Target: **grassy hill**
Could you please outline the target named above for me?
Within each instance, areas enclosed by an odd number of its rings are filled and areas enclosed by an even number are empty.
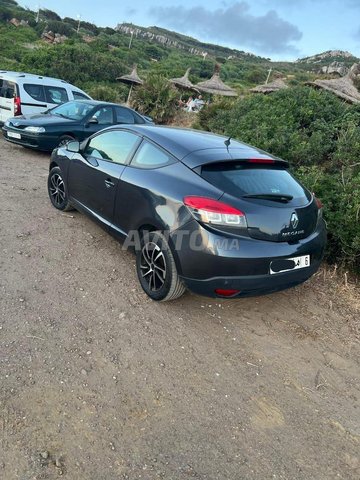
[[[35,12],[21,7],[13,0],[2,0],[0,8],[0,68],[24,71],[59,77],[76,84],[93,94],[101,95],[109,99],[125,100],[127,88],[117,83],[115,78],[128,72],[134,63],[138,64],[139,73],[143,78],[153,74],[163,75],[169,78],[183,75],[187,68],[191,66],[191,79],[194,83],[209,78],[212,74],[216,63],[222,64],[221,76],[224,81],[242,93],[250,87],[265,81],[269,68],[284,75],[291,75],[291,83],[295,84],[313,78],[314,62],[307,61],[291,62],[272,62],[267,58],[260,57],[247,52],[202,42],[184,35],[157,27],[146,28],[124,23],[115,28],[100,28],[88,22],[80,22],[68,17],[62,18],[55,12],[48,10],[40,10],[39,15]],[[46,43],[41,37],[45,30],[64,36],[59,44]],[[9,22],[14,18],[23,23],[17,27]],[[130,31],[135,33],[129,50]],[[344,59],[349,64],[349,57]]]

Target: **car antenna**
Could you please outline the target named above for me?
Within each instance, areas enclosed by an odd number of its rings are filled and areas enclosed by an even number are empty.
[[[226,145],[228,151],[231,141],[231,137],[228,138],[228,139],[224,141],[225,146]]]

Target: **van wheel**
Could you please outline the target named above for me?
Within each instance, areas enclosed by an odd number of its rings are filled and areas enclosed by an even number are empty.
[[[138,278],[142,287],[145,292],[152,300],[159,301],[166,301],[173,300],[181,296],[185,291],[185,287],[182,281],[178,275],[173,255],[165,237],[160,231],[153,231],[145,234],[141,242],[141,248],[137,251],[136,262]]]
[[[74,137],[73,137],[69,135],[62,135],[59,140],[58,147],[62,147],[66,145],[69,142],[75,140]]]

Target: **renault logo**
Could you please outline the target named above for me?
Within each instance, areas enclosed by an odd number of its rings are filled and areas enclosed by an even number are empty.
[[[296,229],[298,225],[299,221],[298,217],[296,213],[297,212],[293,212],[291,216],[290,222],[293,229]]]

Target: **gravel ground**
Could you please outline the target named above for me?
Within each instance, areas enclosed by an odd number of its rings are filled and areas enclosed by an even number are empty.
[[[166,304],[155,304],[144,295],[137,282],[133,254],[121,250],[120,244],[79,212],[61,213],[50,206],[46,188],[49,155],[32,152],[6,143],[0,138],[0,430],[0,478],[6,480],[56,479],[60,475],[70,480],[161,479],[172,480],[193,478],[205,480],[289,479],[360,479],[360,371],[360,350],[356,328],[357,314],[350,300],[346,300],[323,270],[306,284],[289,291],[262,297],[228,301],[206,299],[188,293],[177,301]]]

